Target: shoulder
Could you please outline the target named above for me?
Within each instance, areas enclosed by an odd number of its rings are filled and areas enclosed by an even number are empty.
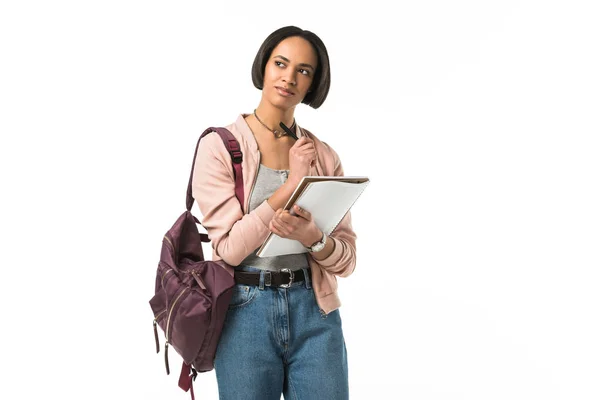
[[[219,158],[227,157],[228,153],[223,140],[218,132],[213,131],[206,134],[200,141],[198,148],[198,153],[209,154]],[[226,129],[239,141],[239,132],[236,131],[235,124],[229,124],[231,125],[221,126]]]
[[[203,136],[199,141],[195,157],[195,170],[200,170],[209,176],[215,176],[220,174],[224,174],[234,177],[233,167],[231,164],[231,157],[221,137],[218,132],[212,131]],[[231,132],[231,126],[224,126]]]

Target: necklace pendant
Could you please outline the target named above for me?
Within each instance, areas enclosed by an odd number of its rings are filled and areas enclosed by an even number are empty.
[[[285,132],[282,132],[278,130],[274,130],[273,132],[276,138],[280,138],[286,134]]]

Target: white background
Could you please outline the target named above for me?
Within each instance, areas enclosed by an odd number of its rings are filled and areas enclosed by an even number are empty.
[[[324,2],[170,2],[122,1],[5,1],[0,7],[0,75],[2,303],[2,399],[189,399],[177,386],[179,356],[171,351],[172,375],[165,374],[162,354],[155,354],[150,305],[162,236],[184,209],[185,192],[196,141],[205,127],[232,123],[240,112],[252,112],[261,94],[252,86],[250,72],[255,53],[268,34],[281,26],[295,25],[319,34],[331,56],[332,80],[330,96],[320,110],[297,106],[297,122],[331,145],[340,155],[347,175],[368,175],[372,182],[352,210],[358,249],[358,267],[351,277],[340,280],[341,311],[348,350],[352,399],[466,400],[600,399],[600,353],[600,248],[600,117],[600,15],[591,1],[502,1]],[[214,372],[200,375],[195,384],[198,399],[217,399]]]

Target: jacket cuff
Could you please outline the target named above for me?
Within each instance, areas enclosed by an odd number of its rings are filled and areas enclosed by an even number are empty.
[[[268,228],[270,223],[272,219],[275,214],[275,212],[269,204],[267,200],[266,200],[262,203],[259,206],[253,210],[267,228]]]
[[[340,259],[342,255],[343,251],[343,245],[341,241],[329,235],[327,239],[332,241],[334,245],[334,248],[331,254],[327,258],[320,260],[314,260],[318,263],[324,267],[329,267],[337,263]]]

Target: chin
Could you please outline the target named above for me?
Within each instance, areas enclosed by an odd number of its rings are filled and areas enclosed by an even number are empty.
[[[277,96],[271,98],[270,101],[273,106],[279,109],[283,110],[287,110],[291,108],[295,108],[295,106],[299,103],[297,102],[296,102],[294,98],[289,98],[287,99],[277,95]]]

